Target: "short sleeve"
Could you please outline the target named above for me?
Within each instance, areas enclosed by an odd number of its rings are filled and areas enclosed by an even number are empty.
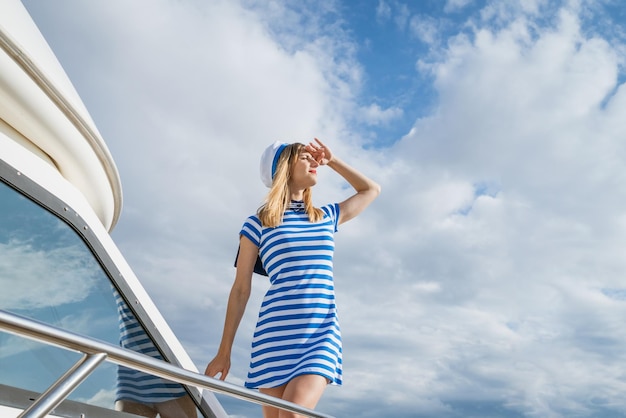
[[[260,247],[261,233],[262,229],[260,221],[256,216],[251,216],[247,218],[239,234],[246,237],[254,244],[258,247]],[[264,268],[261,260],[259,256],[257,256],[253,272],[267,277],[267,273]],[[237,262],[239,255],[240,247],[238,247],[237,254],[235,258],[234,266],[237,267]]]
[[[332,204],[326,205],[322,207],[321,208],[331,220],[333,224],[333,228],[334,232],[338,232],[338,223],[340,211],[339,203],[336,203]]]
[[[262,228],[261,223],[257,216],[254,215],[247,218],[242,227],[240,234],[246,237],[253,243],[258,247],[260,247],[261,237]]]

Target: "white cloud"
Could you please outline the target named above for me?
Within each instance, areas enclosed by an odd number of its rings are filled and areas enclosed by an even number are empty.
[[[404,30],[406,28],[410,18],[411,13],[407,5],[398,1],[395,5],[395,10],[394,21],[396,25],[400,30]]]
[[[95,287],[97,275],[101,271],[93,259],[85,257],[85,251],[82,247],[70,246],[47,249],[35,249],[31,243],[13,240],[6,243],[0,243],[0,274],[3,284],[3,290],[0,294],[0,305],[5,309],[14,310],[44,308],[84,300]],[[46,286],[41,286],[40,281],[49,278]]]
[[[376,18],[381,23],[385,23],[389,21],[393,22],[397,28],[401,31],[405,30],[409,21],[411,14],[409,7],[403,2],[395,0],[387,1],[383,0],[379,0],[376,10]]]
[[[382,21],[386,21],[390,19],[392,11],[391,12],[391,7],[387,1],[383,0],[379,0],[376,10],[376,15],[378,20]]]
[[[444,7],[444,12],[449,13],[456,12],[461,10],[471,3],[472,3],[472,0],[447,0]]]
[[[362,113],[364,122],[370,125],[387,124],[400,117],[403,115],[403,110],[397,107],[393,107],[384,109],[379,106],[379,105],[375,103],[361,109]]]
[[[421,41],[428,45],[435,45],[439,40],[439,36],[438,21],[430,16],[416,15],[411,17],[409,24],[409,31]]]

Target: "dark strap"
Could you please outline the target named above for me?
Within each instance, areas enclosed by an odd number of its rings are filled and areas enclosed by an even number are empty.
[[[263,265],[259,255],[257,257],[254,268],[254,273],[264,276],[268,276],[268,275],[263,266]],[[237,267],[237,262],[240,250],[240,246],[239,245],[237,252],[236,259],[235,257],[234,267]]]

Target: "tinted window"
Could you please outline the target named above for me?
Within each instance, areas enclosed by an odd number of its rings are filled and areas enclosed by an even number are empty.
[[[0,181],[0,290],[0,309],[14,313],[116,345],[120,344],[120,330],[132,329],[131,338],[124,337],[133,349],[158,358],[158,352],[137,321],[129,325],[128,318],[135,318],[117,293],[111,281],[85,241],[69,224]],[[36,342],[0,331],[0,384],[41,393],[78,361],[82,354]],[[104,361],[67,399],[113,409],[118,388],[118,366]],[[180,386],[162,384],[158,391],[150,391],[151,402],[157,402],[161,396],[164,400],[173,393],[177,396],[185,393]],[[123,393],[133,393],[133,389],[124,388]],[[175,411],[172,416],[186,416]],[[120,328],[120,317],[126,321]],[[150,379],[145,375],[137,379]],[[122,310],[129,314],[120,316]],[[197,416],[192,401],[191,406]]]

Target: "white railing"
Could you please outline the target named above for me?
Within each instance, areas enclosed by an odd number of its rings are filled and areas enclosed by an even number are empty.
[[[28,318],[5,311],[0,309],[0,330],[66,349],[84,353],[84,356],[17,418],[41,418],[58,406],[102,361],[107,361],[157,376],[185,385],[193,386],[224,394],[250,402],[270,406],[289,411],[311,418],[332,418],[331,416],[276,398],[264,394],[178,367],[172,364],[111,344],[65,330]],[[208,411],[201,411],[209,416]]]

